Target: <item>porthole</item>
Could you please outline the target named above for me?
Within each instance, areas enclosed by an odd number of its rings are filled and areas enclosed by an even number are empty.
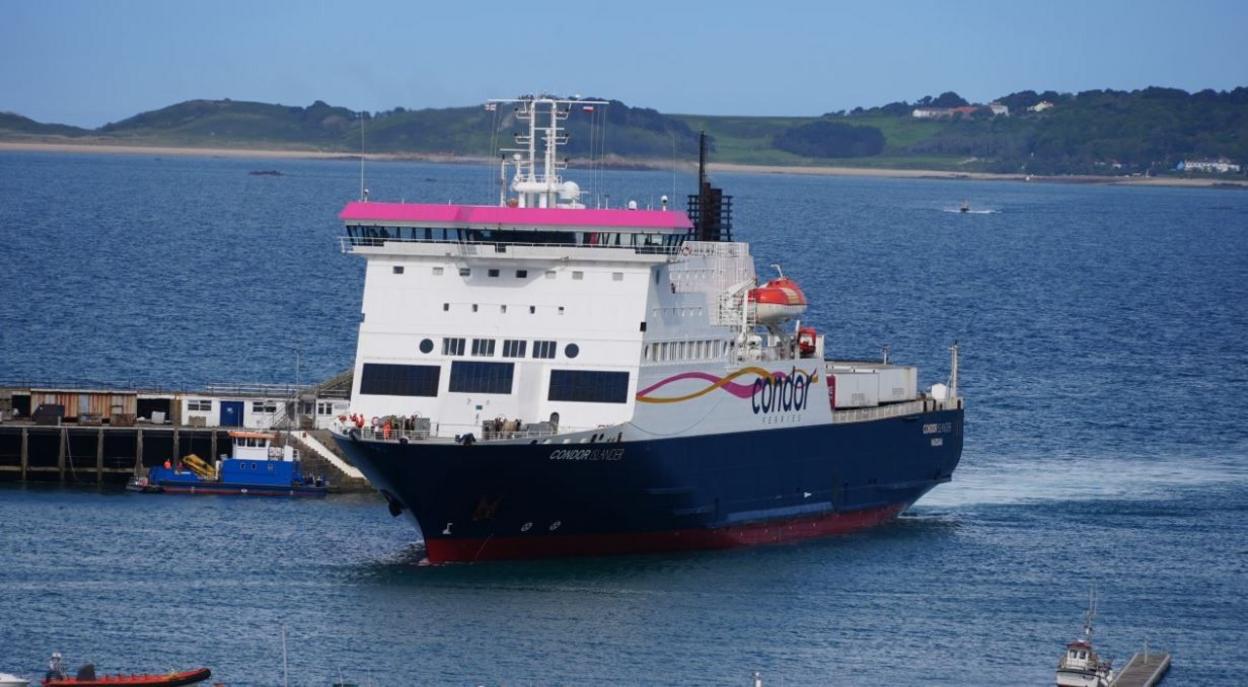
[[[570,359],[576,358],[579,354],[579,346],[574,343],[570,343],[565,346],[565,356]]]
[[[420,352],[426,354],[431,353],[434,347],[434,344],[432,340],[427,337],[420,342],[419,347]]]

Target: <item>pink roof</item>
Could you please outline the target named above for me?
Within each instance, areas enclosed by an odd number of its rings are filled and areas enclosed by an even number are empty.
[[[368,202],[354,201],[347,204],[338,216],[345,222],[414,223],[426,226],[503,227],[619,228],[624,229],[686,230],[693,226],[685,212],[644,210],[604,209],[522,208],[492,206]]]

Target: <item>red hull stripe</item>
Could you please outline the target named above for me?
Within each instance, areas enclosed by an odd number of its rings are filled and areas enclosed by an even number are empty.
[[[877,508],[776,521],[757,522],[712,529],[689,529],[653,532],[594,535],[547,535],[481,539],[455,539],[435,538],[426,540],[427,557],[431,563],[510,559],[607,555],[704,549],[716,549],[797,541],[845,533],[874,526],[893,518],[905,508],[905,504],[896,504]]]

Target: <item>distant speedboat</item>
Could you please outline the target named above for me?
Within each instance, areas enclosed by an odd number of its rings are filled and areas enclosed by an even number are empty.
[[[7,673],[0,673],[0,687],[28,687],[30,681]]]
[[[211,676],[211,671],[205,667],[191,670],[158,674],[116,674],[95,676],[93,672],[84,676],[81,670],[77,677],[46,677],[42,682],[43,687],[170,687],[178,687],[197,684],[208,680]]]
[[[970,213],[970,206],[969,201],[963,201],[958,212],[963,213]]]

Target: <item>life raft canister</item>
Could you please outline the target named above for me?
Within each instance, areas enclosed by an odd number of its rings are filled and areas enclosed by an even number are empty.
[[[750,290],[748,295],[751,306],[754,310],[756,321],[760,323],[780,322],[792,319],[806,311],[807,301],[803,292],[795,281],[787,277],[780,277],[767,282],[761,286]]]
[[[811,327],[801,327],[798,331],[798,335],[797,340],[799,351],[802,357],[809,357],[815,355],[817,344],[817,332],[815,328]]]

